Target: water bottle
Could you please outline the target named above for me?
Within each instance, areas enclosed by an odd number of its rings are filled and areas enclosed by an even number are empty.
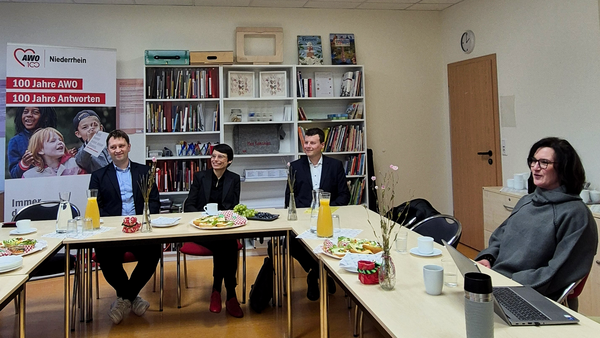
[[[492,285],[491,278],[488,274],[470,272],[465,274],[464,288],[465,292],[465,314],[467,338],[494,338],[494,307],[492,295],[493,290]]]

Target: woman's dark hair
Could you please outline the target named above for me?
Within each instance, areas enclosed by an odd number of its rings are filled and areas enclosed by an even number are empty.
[[[219,152],[227,155],[227,161],[232,161],[234,157],[233,149],[228,145],[226,144],[218,144],[213,147],[213,151],[217,151]],[[230,163],[229,162],[228,167],[232,164]]]
[[[554,149],[555,156],[553,165],[559,179],[560,185],[565,186],[568,194],[579,195],[583,188],[585,180],[585,171],[579,156],[575,150],[568,141],[555,137],[547,137],[536,142],[529,151],[528,160],[533,158],[538,149],[546,147]],[[532,180],[530,180],[530,192],[533,185]]]
[[[56,128],[57,124],[57,116],[55,111],[53,107],[37,107],[40,112],[40,117],[37,124],[36,129],[49,127]],[[22,122],[22,116],[24,111],[26,107],[22,107],[18,107],[14,119],[16,134],[17,134],[25,130],[25,127]],[[27,106],[28,107],[32,106]]]

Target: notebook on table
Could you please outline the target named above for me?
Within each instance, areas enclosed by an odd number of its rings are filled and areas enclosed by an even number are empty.
[[[579,323],[578,319],[572,316],[567,312],[544,296],[539,293],[532,288],[527,286],[493,287],[494,308],[495,313],[510,325],[543,325],[572,324]],[[463,276],[467,273],[472,272],[481,272],[477,264],[465,256],[452,246],[443,241],[444,244],[454,261]]]

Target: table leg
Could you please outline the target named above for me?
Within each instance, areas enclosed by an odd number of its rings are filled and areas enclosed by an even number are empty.
[[[283,244],[280,237],[278,237],[278,244],[280,244],[278,263],[277,270],[278,268],[278,276],[279,276],[278,280],[279,296],[278,300],[279,304],[279,308],[283,306],[283,295],[284,291],[283,284],[283,253],[284,251]]]
[[[272,255],[273,259],[274,279],[274,286],[273,305],[277,308],[279,305],[279,291],[280,293],[279,284],[279,273],[277,267],[278,267],[279,251],[279,237],[272,237]]]
[[[19,337],[21,338],[25,338],[26,330],[26,314],[25,310],[26,298],[26,284],[23,284],[22,290],[20,291],[19,296]]]
[[[159,307],[159,311],[163,312],[163,301],[164,293],[163,295],[164,290],[163,286],[164,276],[164,259],[163,255],[164,251],[164,245],[163,243],[161,248],[160,265],[160,279],[159,283],[160,293]]]
[[[327,272],[322,261],[323,260],[319,260],[320,280],[320,329],[321,337],[325,338],[329,337],[328,318],[328,301],[327,278]]]
[[[87,279],[88,283],[86,286],[88,290],[87,295],[87,312],[88,310],[87,318],[87,322],[91,322],[93,319],[93,305],[92,272],[92,259],[91,261],[92,253],[92,248],[88,249],[87,261],[87,265],[86,263],[88,277]]]
[[[69,277],[70,264],[69,245],[66,243],[65,248],[66,255],[65,256],[65,263],[64,286],[64,327],[65,337],[68,338],[70,334],[70,315],[69,311],[70,303],[70,275]]]
[[[181,254],[180,251],[181,243],[177,243],[177,254],[176,252],[177,258],[177,263],[176,270],[177,268],[176,274],[177,272],[177,309],[181,308],[181,291],[180,270],[180,258]]]
[[[289,247],[290,249],[290,238],[291,232],[287,230],[286,235],[286,252],[284,256],[287,268],[286,271],[287,305],[287,319],[288,325],[287,329],[288,333],[288,337],[292,337],[293,330],[292,325],[292,310],[291,299],[292,295],[291,282],[291,267],[292,261],[290,252]]]

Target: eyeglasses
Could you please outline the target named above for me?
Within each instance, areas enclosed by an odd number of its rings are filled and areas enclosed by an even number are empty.
[[[556,163],[545,159],[539,159],[539,160],[535,158],[529,158],[528,161],[528,165],[531,167],[535,167],[536,164],[539,164],[540,168],[543,169],[547,169],[548,165]]]

